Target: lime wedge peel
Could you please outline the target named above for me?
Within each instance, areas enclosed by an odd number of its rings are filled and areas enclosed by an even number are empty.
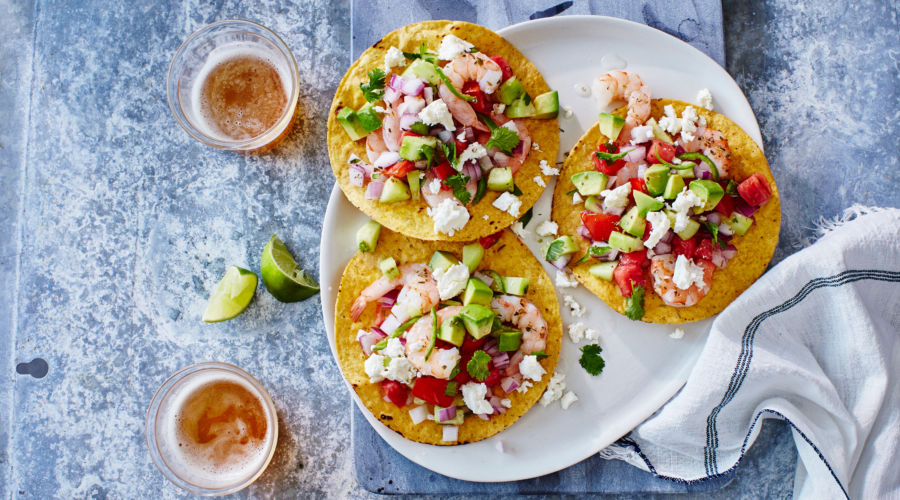
[[[230,266],[222,279],[217,285],[202,316],[203,322],[217,322],[229,320],[241,314],[248,306],[254,297],[258,281],[257,275],[251,271],[235,266]]]
[[[277,236],[273,235],[264,248],[261,260],[261,273],[262,279],[268,291],[278,300],[284,302],[295,302],[305,299],[319,292],[319,286],[315,280],[304,272],[297,264],[293,257],[284,244]]]

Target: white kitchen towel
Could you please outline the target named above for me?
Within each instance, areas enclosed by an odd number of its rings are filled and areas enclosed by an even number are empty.
[[[875,210],[853,207],[839,224],[832,223],[820,241],[777,264],[718,316],[698,362],[682,390],[658,412],[602,454],[633,463],[660,476],[691,481],[722,474],[734,468],[755,439],[765,418],[779,418],[790,424],[799,455],[794,491],[798,498],[900,498],[900,209]]]

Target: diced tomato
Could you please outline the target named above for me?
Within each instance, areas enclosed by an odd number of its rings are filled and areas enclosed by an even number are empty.
[[[488,102],[477,81],[472,80],[465,83],[462,89],[462,93],[474,97],[477,101],[469,103],[475,111],[484,114],[488,114],[490,111],[490,105]]]
[[[625,263],[625,265],[636,265],[641,267],[645,267],[648,262],[646,249],[636,251],[622,254],[620,258],[620,263]]]
[[[590,233],[593,241],[608,241],[611,232],[617,230],[617,225],[621,217],[616,215],[596,213],[584,210],[581,214],[581,220]]]
[[[693,259],[700,259],[711,260],[713,252],[712,239],[705,238],[700,241],[693,253]]]
[[[625,166],[625,160],[618,160],[612,163],[607,162],[606,160],[602,160],[595,155],[591,155],[595,169],[607,175],[615,175],[621,168]],[[599,144],[596,151],[614,154],[619,154],[619,147],[611,143],[610,143]]]
[[[445,394],[448,381],[428,376],[421,376],[415,380],[412,390],[413,396],[429,403],[443,407],[448,407],[453,404],[454,398],[450,397]]]
[[[407,387],[393,380],[384,380],[381,384],[382,390],[389,400],[398,407],[401,408],[405,406],[408,399],[409,391]]]
[[[460,386],[470,381],[471,378],[465,368],[468,362],[471,358],[471,354],[467,357],[462,357],[459,366],[459,373],[452,379]]]
[[[447,162],[443,162],[433,167],[433,170],[436,176],[442,181],[458,172]]]
[[[484,249],[487,249],[494,245],[502,235],[503,229],[493,234],[480,238],[479,242]]]
[[[657,139],[653,139],[651,144],[646,153],[646,161],[651,164],[661,163],[660,158],[665,161],[671,163],[675,156],[675,147],[668,143]],[[656,157],[658,152],[659,158]]]
[[[497,63],[500,68],[502,75],[502,81],[506,82],[505,81],[514,75],[508,62],[501,56],[495,56],[490,58],[492,60]]]
[[[755,173],[740,183],[737,187],[738,192],[743,199],[751,206],[759,206],[766,202],[771,196],[772,192],[768,182],[761,174]]]
[[[449,349],[457,347],[455,345],[445,341],[438,338],[438,339],[435,340],[435,349]]]
[[[488,377],[482,382],[488,387],[492,387],[501,382],[502,376],[501,372],[497,369],[492,366],[491,367]]]
[[[646,250],[639,251],[623,254],[618,264],[613,273],[614,280],[619,287],[621,294],[625,297],[631,297],[632,293],[632,287],[638,285],[646,287],[646,281],[643,270],[644,264],[648,262],[646,255]]]
[[[692,258],[696,245],[696,239],[692,238],[684,240],[677,236],[675,236],[672,241],[673,254],[677,255],[683,255],[687,258]]]
[[[715,210],[719,213],[726,216],[730,216],[734,211],[736,202],[735,198],[726,194],[715,207]]]
[[[410,171],[416,170],[416,165],[412,162],[407,160],[403,160],[392,165],[383,171],[384,175],[392,177],[405,178]]]
[[[479,339],[475,339],[472,337],[467,335],[461,347],[461,352],[464,356],[466,355],[470,356],[476,351],[480,349],[485,343],[489,338],[486,336]]]
[[[630,179],[629,180],[633,191],[639,191],[645,194],[649,194],[646,185],[645,180],[640,178],[635,177]]]
[[[457,156],[458,157],[463,153],[468,146],[468,142],[464,141],[455,140],[455,144]]]
[[[402,132],[401,137],[401,141],[402,143],[402,138],[407,136],[416,137],[421,137],[421,135],[411,131],[406,131],[406,130]]]

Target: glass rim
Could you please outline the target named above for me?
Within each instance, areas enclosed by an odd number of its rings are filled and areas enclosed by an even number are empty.
[[[175,52],[169,65],[166,82],[168,105],[178,124],[193,138],[205,144],[219,149],[236,150],[253,150],[266,145],[277,138],[292,121],[299,96],[299,72],[297,63],[293,53],[281,37],[270,29],[258,23],[242,19],[225,19],[208,24],[191,33],[181,44]],[[184,114],[181,107],[173,72],[176,62],[185,51],[189,44],[215,28],[230,24],[248,26],[262,30],[262,35],[270,40],[278,49],[288,62],[290,69],[291,86],[286,107],[281,116],[274,125],[258,136],[248,139],[232,141],[219,139],[210,136],[197,129]]]
[[[190,493],[202,496],[219,496],[237,492],[245,488],[257,480],[267,468],[273,457],[278,443],[278,418],[274,403],[268,392],[254,376],[237,366],[228,363],[211,361],[192,364],[179,370],[165,380],[155,392],[145,416],[145,435],[152,461],[159,471],[173,484]],[[217,488],[210,488],[195,484],[183,478],[172,468],[161,454],[157,437],[157,420],[161,404],[166,398],[177,383],[191,375],[206,370],[224,371],[236,375],[249,384],[258,392],[262,402],[272,417],[273,436],[265,459],[253,473],[245,479]]]

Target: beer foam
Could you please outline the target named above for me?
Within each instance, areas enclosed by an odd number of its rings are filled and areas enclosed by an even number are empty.
[[[219,489],[242,483],[264,468],[274,448],[277,425],[264,397],[259,391],[237,375],[219,370],[212,370],[208,373],[197,372],[172,388],[159,409],[157,421],[159,451],[171,471],[189,483],[209,489]],[[200,445],[184,435],[181,429],[183,418],[180,413],[190,398],[206,385],[230,381],[242,387],[259,400],[267,425],[264,439],[258,443],[243,445],[227,463],[215,463],[213,458],[217,453],[216,446],[231,438],[227,436]]]

